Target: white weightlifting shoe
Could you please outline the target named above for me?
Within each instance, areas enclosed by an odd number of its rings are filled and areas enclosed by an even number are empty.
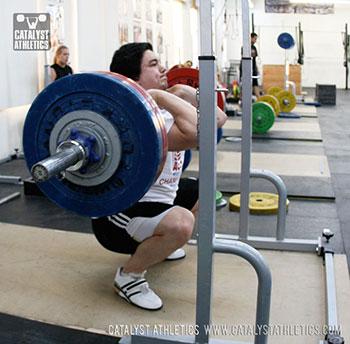
[[[165,259],[165,260],[170,261],[176,260],[183,259],[186,255],[185,251],[181,248],[180,248],[176,250]]]
[[[144,277],[146,271],[140,274],[131,273],[125,274],[122,272],[122,268],[119,268],[116,274],[114,282],[115,292],[131,304],[144,309],[149,310],[158,310],[162,308],[162,301],[149,287],[148,283]]]

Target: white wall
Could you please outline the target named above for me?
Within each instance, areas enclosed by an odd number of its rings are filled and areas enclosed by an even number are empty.
[[[28,107],[20,107],[31,103],[44,86],[45,64],[52,64],[51,58],[47,60],[47,53],[40,51],[34,51],[30,52],[13,50],[13,13],[35,13],[46,12],[49,0],[13,0],[0,2],[0,64],[0,159],[12,154],[15,148],[21,149],[22,131],[17,129],[23,127],[23,123]],[[121,0],[63,0],[63,21],[64,30],[63,43],[70,48],[70,59],[71,65],[76,72],[89,71],[108,70],[111,59],[115,50],[119,48],[118,22],[123,21],[129,24],[129,41],[133,42],[133,1],[127,1],[128,7],[127,18],[120,16],[120,8]],[[160,31],[163,35],[164,49],[161,55],[162,62],[170,67],[179,62],[188,59],[194,60],[198,57],[193,54],[196,50],[192,43],[191,36],[190,9],[189,5],[183,5],[181,9],[181,21],[173,16],[173,0],[150,0],[152,4],[152,22],[146,22],[145,17],[145,1],[142,1],[142,40],[146,40],[146,27],[152,27],[153,35],[153,47],[157,50],[157,36]],[[163,24],[157,24],[156,19],[156,7],[160,2],[163,13]],[[181,46],[175,46],[173,38],[178,30],[181,31]],[[19,111],[20,115],[13,115]]]
[[[345,88],[345,69],[343,65],[344,48],[342,42],[342,37],[341,33],[345,31],[345,23],[350,21],[350,5],[340,4],[334,4],[334,15],[292,14],[272,14],[264,12],[264,0],[255,0],[253,9],[255,29],[259,36],[257,44],[261,64],[284,64],[285,54],[284,49],[280,48],[277,43],[278,35],[283,32],[289,32],[296,40],[296,28],[300,21],[304,36],[304,48],[305,52],[304,63],[302,66],[302,87],[315,87],[315,83],[324,84],[334,84],[339,88]],[[288,51],[288,55],[290,63],[295,63],[297,59],[297,46]]]
[[[77,21],[78,38],[79,66],[79,71],[90,71],[107,70],[110,61],[113,48],[116,44],[117,32],[117,17],[116,2],[107,0],[102,1],[90,0],[77,0],[77,12],[78,16]]]
[[[64,32],[64,42],[70,49],[71,55],[70,59],[71,65],[75,71],[86,71],[107,70],[115,50],[119,48],[118,35],[118,22],[127,20],[129,24],[129,41],[133,41],[133,30],[132,1],[127,1],[129,8],[128,14],[130,18],[120,18],[120,0],[65,0],[63,4]],[[45,52],[37,51],[13,51],[13,14],[18,12],[29,13],[46,12],[48,0],[14,0],[12,1],[1,1],[0,14],[0,29],[2,33],[0,37],[0,109],[12,107],[31,103],[40,90],[44,87],[44,65],[53,61],[45,61]],[[167,0],[161,0],[163,15],[163,24],[157,24],[155,19],[156,15],[155,9],[157,0],[151,0],[153,7],[153,23],[147,24],[142,20],[142,39],[146,40],[145,27],[151,25],[153,32],[153,45],[156,51],[157,45],[157,36],[160,31],[163,35],[164,50],[161,56],[163,64],[168,62],[169,67],[179,62],[179,58],[182,60],[198,58],[192,53],[199,49],[194,49],[191,37],[190,9],[189,5],[183,5],[181,24],[173,15],[173,1]],[[181,30],[181,47],[173,46],[174,38],[177,30]],[[144,16],[145,1],[142,1],[142,15]]]
[[[29,105],[20,106],[11,108],[4,110],[0,110],[0,160],[5,158],[12,154],[15,154],[15,150],[22,151],[22,138],[23,126],[26,115],[29,109]]]
[[[13,13],[36,13],[36,0],[30,0],[25,1],[21,0],[12,0],[10,1],[1,1],[0,10],[0,77],[0,109],[27,104],[33,100],[37,92],[38,79],[37,64],[38,52],[18,51],[13,51]]]
[[[127,23],[129,41],[133,43],[133,26],[134,22],[133,13],[133,2],[128,0],[128,12],[126,17],[120,15],[120,0],[77,0],[77,20],[78,54],[79,54],[78,63],[80,71],[105,70],[109,67],[114,51],[120,47],[118,27],[119,23]],[[160,31],[163,35],[164,48],[163,52],[160,56],[164,64],[167,63],[169,68],[175,64],[179,63],[179,59],[182,61],[195,58],[192,52],[192,45],[190,23],[190,7],[187,5],[183,5],[180,11],[180,18],[173,15],[173,1],[164,0],[160,2],[163,14],[163,24],[156,23],[156,0],[151,0],[152,6],[152,15],[153,19],[152,23],[145,20],[145,1],[142,1],[142,16],[141,20],[142,32],[142,40],[146,41],[146,27],[152,27],[153,35],[153,47],[157,51],[157,37]],[[173,37],[177,36],[176,31],[180,33],[180,38],[181,46],[176,45],[176,41]]]
[[[302,65],[302,87],[315,87],[315,83],[324,84],[334,84],[339,88],[345,88],[345,69],[343,65],[344,50],[342,42],[342,34],[345,30],[345,23],[350,23],[350,4],[334,4],[334,15],[294,14],[285,14],[265,13],[264,6],[265,0],[252,0],[253,7],[249,16],[249,21],[253,12],[255,29],[259,36],[256,46],[259,54],[258,62],[261,72],[263,64],[277,64],[284,65],[286,51],[278,46],[277,39],[280,33],[288,32],[297,40],[296,29],[300,21],[304,35],[304,65]],[[216,24],[216,53],[220,68],[229,66],[229,61],[235,61],[240,60],[240,51],[242,44],[242,23],[241,0],[226,0],[226,24],[223,23],[223,17]],[[294,64],[298,60],[297,45],[293,48],[287,51],[289,61]],[[220,10],[223,0],[215,0],[216,11]],[[226,32],[220,33],[219,29]],[[224,51],[219,50],[224,46]]]
[[[345,88],[345,69],[343,65],[343,49],[341,33],[344,29],[346,21],[350,21],[350,5],[335,4],[335,15],[325,15],[268,14],[264,12],[264,0],[253,0],[255,25],[259,38],[257,45],[261,64],[283,64],[285,51],[278,46],[277,37],[282,32],[290,32],[295,38],[295,27],[301,22],[304,33],[305,63],[302,67],[302,86],[307,87],[314,87],[316,83],[327,84],[335,84],[339,88]],[[125,18],[120,15],[121,0],[64,0],[64,42],[71,50],[71,65],[77,72],[82,71],[108,70],[113,53],[119,46],[118,25],[120,21],[127,22],[129,27],[129,42],[133,41],[133,1],[127,1],[129,7]],[[46,10],[49,0],[13,0],[11,1],[1,1],[0,14],[0,87],[0,110],[30,104],[43,86],[45,57],[45,52],[13,51],[13,14],[19,12],[39,13]],[[157,50],[157,36],[160,31],[163,35],[164,50],[160,57],[163,63],[170,67],[182,61],[190,59],[197,63],[199,35],[197,17],[192,13],[188,2],[181,7],[178,17],[174,15],[174,0],[151,0],[153,23],[145,22],[145,1],[142,1],[142,40],[146,40],[145,27],[151,25],[153,32],[153,46]],[[239,60],[242,41],[241,0],[216,0],[214,17],[215,43],[214,49],[217,56],[217,63],[220,69],[229,65],[230,60]],[[0,112],[1,119],[0,146],[12,150],[2,154],[12,154],[13,145],[9,145],[4,131],[9,122],[4,121],[4,115]],[[163,13],[163,25],[156,22],[156,7],[160,2]],[[295,48],[289,51],[289,59],[293,63],[297,56]],[[225,4],[227,8],[225,25],[222,9]]]
[[[257,44],[261,64],[284,64],[284,50],[277,45],[277,36],[284,31],[290,32],[295,38],[295,27],[301,22],[304,33],[305,63],[302,67],[302,86],[313,86],[317,83],[336,84],[339,89],[345,87],[345,69],[343,65],[343,49],[341,33],[344,29],[345,22],[350,20],[350,6],[342,4],[335,4],[335,15],[325,15],[268,14],[264,12],[264,0],[253,0],[256,32],[260,35]],[[64,0],[64,43],[71,48],[71,65],[77,71],[107,70],[114,51],[119,47],[118,38],[118,22],[126,19],[129,24],[129,41],[133,40],[133,26],[132,9],[133,1],[128,1],[129,11],[129,18],[120,18],[120,0]],[[14,51],[12,45],[12,28],[13,12],[33,12],[44,11],[49,0],[14,0],[12,1],[1,1],[0,20],[1,33],[0,38],[0,109],[31,103],[43,86],[44,68],[44,52],[36,52]],[[153,44],[156,50],[156,38],[159,31],[163,32],[164,50],[161,56],[163,63],[168,62],[169,68],[181,60],[191,59],[196,63],[198,51],[198,32],[193,34],[189,5],[183,5],[181,17],[174,17],[173,0],[162,0],[163,18],[163,25],[153,24]],[[241,23],[241,0],[215,0],[215,51],[220,69],[229,65],[229,60],[239,60],[242,42]],[[295,48],[288,52],[290,61],[294,62],[297,56]],[[228,22],[224,25],[222,7],[226,4]],[[177,46],[175,38],[177,31],[181,31],[181,46]],[[155,17],[156,0],[151,0]],[[143,22],[143,35],[141,39],[145,39],[145,23]]]

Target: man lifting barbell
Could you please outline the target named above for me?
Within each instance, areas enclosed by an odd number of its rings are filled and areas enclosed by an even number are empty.
[[[168,137],[168,151],[164,167],[158,178],[145,195],[133,206],[117,214],[92,220],[93,230],[98,240],[105,248],[118,253],[128,253],[132,255],[124,267],[118,268],[114,281],[115,290],[123,298],[133,305],[150,310],[156,310],[162,308],[162,301],[149,287],[144,277],[146,269],[166,259],[179,259],[184,257],[185,253],[181,248],[190,239],[198,210],[198,188],[197,181],[191,180],[180,180],[185,150],[198,146],[197,135],[197,108],[196,92],[194,88],[184,85],[178,85],[168,88],[165,68],[161,64],[150,43],[128,43],[115,52],[110,67],[111,72],[119,73],[134,80],[148,91],[161,109],[161,113],[164,118]],[[217,124],[218,128],[222,127],[226,120],[226,114],[218,108],[217,113]]]

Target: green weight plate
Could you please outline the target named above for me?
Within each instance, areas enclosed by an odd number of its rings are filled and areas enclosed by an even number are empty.
[[[279,116],[278,115],[280,108],[279,102],[275,96],[268,94],[262,96],[257,99],[257,102],[265,102],[269,104],[273,107],[275,114],[275,116]]]
[[[216,190],[216,204],[219,204],[221,202],[222,198],[222,193],[220,191]]]
[[[270,104],[263,102],[257,102],[253,104],[252,109],[252,129],[254,133],[264,133],[268,131],[273,125],[275,120],[275,114],[274,110]]]
[[[223,207],[227,204],[227,201],[226,200],[222,198],[222,194],[221,192],[217,190],[216,193],[216,208],[219,209]]]
[[[293,93],[289,91],[282,91],[278,93],[274,96],[278,99],[280,106],[280,111],[283,112],[289,112],[293,110],[296,104],[296,99]]]

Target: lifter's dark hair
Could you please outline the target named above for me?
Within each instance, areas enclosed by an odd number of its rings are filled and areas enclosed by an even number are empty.
[[[251,33],[251,38],[258,37],[258,35],[254,32]]]
[[[146,50],[153,50],[152,44],[145,42],[141,43],[128,43],[122,46],[114,53],[110,67],[110,71],[121,74],[125,76],[134,80],[138,80],[141,70],[141,64],[143,55]]]

